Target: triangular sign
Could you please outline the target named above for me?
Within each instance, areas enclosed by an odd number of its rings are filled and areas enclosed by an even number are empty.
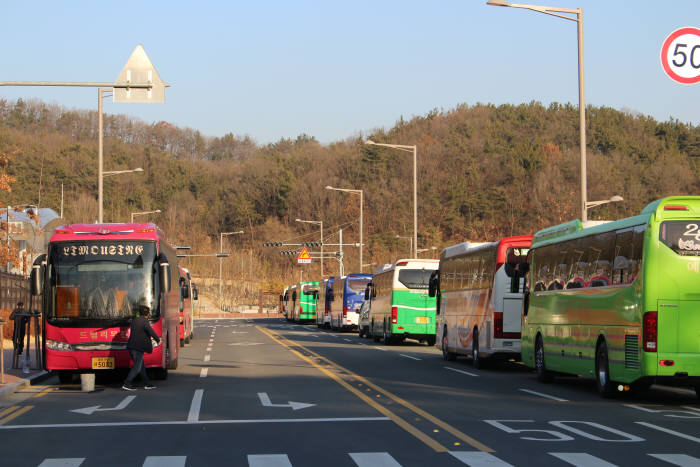
[[[113,94],[113,98],[114,102],[157,103],[163,103],[165,100],[165,87],[169,87],[168,83],[163,82],[145,51],[140,43],[135,49],[117,78],[115,84],[123,85],[132,84],[152,84],[151,88],[133,88],[115,87]]]
[[[310,260],[311,258],[309,253],[305,247],[303,247],[298,257],[299,260]]]

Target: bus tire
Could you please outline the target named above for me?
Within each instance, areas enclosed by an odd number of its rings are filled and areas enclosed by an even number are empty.
[[[597,346],[596,351],[595,367],[597,388],[599,394],[605,397],[612,397],[615,393],[615,383],[610,378],[608,353],[606,341],[601,338]]]
[[[58,374],[59,382],[62,384],[71,384],[73,380],[73,373],[68,371],[59,371]]]
[[[475,328],[473,332],[472,343],[472,362],[473,368],[478,369],[483,369],[483,362],[481,358],[480,359],[479,348],[478,333],[478,329]]]
[[[185,343],[185,339],[183,338],[180,339],[180,344],[179,344],[181,348],[184,347]]]
[[[696,395],[700,400],[700,385],[696,385],[695,387],[694,385],[695,393],[696,391]]]
[[[161,380],[166,380],[168,376],[168,369],[166,368],[155,368],[151,370],[154,377],[154,379]]]
[[[436,341],[436,337],[435,336],[431,336],[426,339],[426,342],[429,347],[435,346]]]
[[[393,345],[394,341],[393,336],[387,334],[386,329],[386,324],[384,324],[383,329],[383,341],[385,345]]]
[[[537,374],[537,378],[540,382],[547,383],[552,381],[552,376],[550,372],[546,369],[545,357],[542,337],[539,333],[536,338],[535,351],[535,365]]]
[[[458,356],[454,353],[448,351],[447,329],[445,328],[443,332],[442,343],[442,349],[443,359],[447,361],[455,361],[457,357]]]
[[[380,341],[381,336],[377,334],[374,334],[373,330],[372,333],[372,337],[374,342],[377,343]],[[370,326],[370,329],[374,330],[374,322],[372,322]]]

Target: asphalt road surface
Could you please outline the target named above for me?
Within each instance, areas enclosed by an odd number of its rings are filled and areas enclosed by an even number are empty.
[[[481,370],[474,370],[468,358],[446,363],[437,349],[413,341],[391,346],[358,337],[356,333],[338,333],[276,320],[219,320],[196,320],[194,341],[181,350],[180,364],[156,390],[128,392],[121,389],[122,376],[99,375],[95,392],[81,393],[79,385],[60,385],[55,377],[0,401],[0,466],[243,466],[266,467],[299,466],[482,466],[533,465],[619,466],[660,465],[700,466],[700,404],[692,390],[655,386],[646,394],[607,399],[598,397],[593,380],[558,377],[554,383],[542,384],[522,365],[510,361]]]

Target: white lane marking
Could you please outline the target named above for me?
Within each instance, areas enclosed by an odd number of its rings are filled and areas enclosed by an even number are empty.
[[[349,455],[358,467],[402,467],[391,455],[386,452],[368,452],[366,453],[349,453]]]
[[[206,362],[209,362],[211,358],[212,357],[208,354],[204,356],[204,360],[202,361]]]
[[[208,368],[202,368],[200,372],[200,378],[206,378],[208,374]]]
[[[50,459],[46,459],[37,467],[78,467],[84,462],[85,458],[54,458]]]
[[[275,454],[271,455],[247,455],[248,465],[251,467],[293,467],[287,455],[285,454]]]
[[[372,348],[378,349],[376,350],[386,351],[386,349],[380,347],[375,346]]]
[[[300,418],[268,419],[212,420],[147,422],[129,422],[95,423],[55,424],[23,425],[0,425],[0,430],[39,429],[68,428],[105,427],[136,426],[156,426],[179,425],[197,425],[220,424],[247,424],[270,423],[306,423],[347,422],[359,422],[392,421],[387,417],[346,417],[342,418]]]
[[[681,438],[696,442],[696,443],[700,443],[700,438],[699,438],[672,430],[655,425],[645,422],[634,422],[640,425],[667,433]]]
[[[98,411],[115,411],[122,410],[128,406],[136,397],[135,395],[124,397],[124,399],[116,406],[111,408],[100,408],[100,405],[83,408],[70,410],[72,412],[90,415]]]
[[[349,339],[342,339],[347,342],[353,342]]]
[[[505,467],[509,466],[512,467],[512,465],[501,460],[495,456],[486,452],[472,451],[449,451],[451,455],[465,464],[474,467]]]
[[[263,392],[258,394],[258,396],[262,405],[266,407],[273,407],[292,408],[294,411],[314,406],[315,404],[296,402],[290,401],[286,404],[273,404],[270,399],[267,393]]]
[[[208,346],[206,349],[207,352],[211,352],[212,348],[211,346]]]
[[[561,398],[538,392],[522,388],[520,388],[517,390],[524,392],[538,396],[545,398],[551,399],[557,401],[564,402],[568,402],[568,400]]]
[[[422,359],[415,357],[404,354],[399,354],[399,355],[404,357],[407,358],[419,361],[423,360]]]
[[[648,455],[674,465],[685,467],[700,467],[700,459],[688,455],[682,454],[646,454]]]
[[[560,459],[561,460],[575,466],[586,467],[615,467],[615,465],[587,453],[554,453],[550,452],[549,454]]]
[[[453,371],[467,375],[475,377],[479,377],[479,375],[474,373],[466,372],[468,371],[460,370],[455,368],[449,367],[443,367],[448,370]]]
[[[143,467],[184,467],[186,462],[186,456],[147,456],[143,464]]]
[[[209,341],[209,343],[213,343],[214,341],[214,340],[212,337]]]
[[[203,388],[195,390],[188,415],[187,422],[195,422],[199,421],[199,416],[203,394]]]

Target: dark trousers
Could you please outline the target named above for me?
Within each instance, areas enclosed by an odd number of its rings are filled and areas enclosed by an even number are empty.
[[[126,384],[130,385],[138,374],[145,385],[151,383],[147,375],[145,366],[144,361],[144,352],[136,350],[130,349],[129,351],[132,359],[134,363],[127,376],[125,383]]]

